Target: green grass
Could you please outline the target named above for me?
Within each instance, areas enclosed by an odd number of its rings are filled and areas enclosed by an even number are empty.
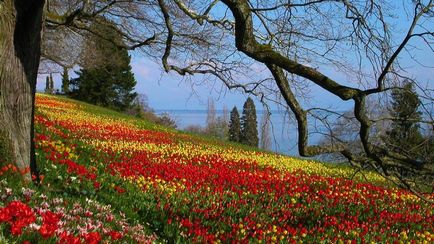
[[[186,240],[182,239],[179,226],[167,224],[168,215],[163,207],[165,203],[173,202],[180,205],[179,199],[188,199],[195,195],[189,192],[179,192],[176,198],[168,196],[167,198],[162,197],[160,192],[151,189],[147,192],[143,191],[138,186],[118,177],[110,175],[106,167],[109,160],[113,160],[113,157],[93,149],[81,141],[72,138],[66,139],[42,126],[36,125],[36,133],[48,135],[51,142],[58,142],[71,149],[74,144],[74,151],[79,157],[75,160],[77,164],[84,166],[89,169],[94,167],[98,175],[97,181],[101,183],[101,188],[96,189],[91,180],[83,180],[77,181],[64,165],[56,163],[48,159],[52,152],[37,148],[37,160],[40,171],[45,178],[41,186],[24,186],[16,174],[8,174],[0,183],[0,197],[3,189],[7,187],[17,194],[12,197],[22,198],[20,194],[22,187],[29,187],[38,192],[39,196],[43,194],[49,199],[62,198],[67,200],[66,208],[71,208],[74,203],[85,204],[87,199],[91,199],[107,205],[111,205],[118,217],[120,211],[126,214],[129,224],[146,224],[147,233],[157,233],[160,241],[181,242]],[[212,137],[179,131],[154,124],[148,121],[105,108],[74,100],[61,96],[55,96],[57,99],[78,104],[85,111],[94,115],[117,120],[124,120],[142,129],[163,131],[177,134],[176,138],[182,139],[184,135],[188,137],[188,141],[200,144],[202,143],[251,151],[258,151],[273,154],[278,154],[236,143],[224,141]],[[323,162],[315,160],[308,160],[322,165],[330,169],[350,169],[349,165]],[[13,239],[4,225],[0,225],[0,242]],[[26,240],[36,243],[41,239],[36,235],[28,235],[14,241],[20,242]],[[0,133],[0,162],[3,154],[8,152],[7,143],[3,143]],[[37,206],[42,201],[38,198],[30,201],[28,205]],[[120,195],[113,186],[119,186],[126,191]],[[388,182],[373,182],[378,185],[391,186]],[[54,240],[43,240],[47,243],[54,243]],[[0,202],[0,208],[4,203]],[[263,205],[258,205],[259,209]]]

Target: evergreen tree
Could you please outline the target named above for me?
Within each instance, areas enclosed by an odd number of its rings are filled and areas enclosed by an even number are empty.
[[[46,77],[45,92],[46,94],[50,94],[51,93],[50,90],[50,80],[49,76]]]
[[[241,137],[241,143],[251,146],[253,146],[257,147],[258,145],[258,141],[257,118],[255,106],[253,100],[249,97],[244,104],[243,109],[243,115],[241,119],[242,130]]]
[[[235,105],[230,114],[229,131],[229,141],[236,142],[240,142],[241,132],[240,119],[238,111],[236,106]]]
[[[64,67],[62,75],[62,93],[66,94],[69,93],[69,82],[70,84],[68,70],[66,67]]]
[[[109,107],[123,111],[131,107],[137,93],[133,92],[136,83],[130,63],[131,59],[127,50],[114,45],[112,42],[121,43],[122,39],[111,22],[107,21],[103,21],[91,27],[97,32],[103,33],[107,40],[95,37],[95,39],[87,40],[87,53],[93,52],[93,59],[88,59],[84,62],[86,66],[76,73],[80,76],[73,81],[74,90],[70,92],[71,97],[94,104]]]
[[[426,162],[427,166],[432,167],[430,168],[434,169],[434,133],[433,135],[431,131],[431,135],[425,135],[423,139],[422,147],[421,152],[422,150],[421,156],[423,161]]]
[[[46,77],[45,92],[47,94],[53,94],[54,88],[54,84],[52,75],[50,73],[50,75]]]
[[[54,81],[52,75],[53,74],[50,74],[49,83],[49,93],[52,94],[54,93]]]
[[[419,159],[421,148],[420,146],[423,139],[419,129],[419,125],[414,121],[421,120],[421,115],[418,110],[420,103],[417,93],[414,89],[413,84],[408,82],[402,88],[394,90],[392,93],[392,99],[390,112],[391,116],[395,118],[391,125],[391,129],[386,132],[387,137],[384,141],[391,150],[401,154],[406,155],[415,159]]]

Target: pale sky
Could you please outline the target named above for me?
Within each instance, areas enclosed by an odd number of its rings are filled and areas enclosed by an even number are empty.
[[[229,91],[225,88],[222,89],[222,83],[198,85],[192,86],[189,82],[182,79],[182,77],[172,72],[168,74],[162,71],[162,67],[161,63],[157,63],[137,53],[130,53],[132,57],[131,65],[137,81],[136,92],[143,94],[147,94],[149,105],[156,110],[205,110],[207,107],[207,101],[210,96],[215,100],[216,109],[222,109],[224,105],[230,110],[235,104],[240,110],[247,96],[239,91]],[[433,52],[427,48],[421,49],[416,48],[412,52],[419,54],[419,60],[425,65],[432,66],[427,68],[413,62],[404,63],[407,69],[423,84],[427,84],[433,88],[434,66]],[[350,108],[353,102],[344,102],[320,88],[312,85],[311,90],[312,97],[310,105],[324,105],[337,106],[340,110]],[[402,14],[395,24],[402,28],[402,33],[394,33],[398,36],[403,35],[408,27],[409,23],[405,21],[405,12],[400,5],[398,8]],[[345,83],[346,77],[338,72],[320,66],[320,71],[341,82]],[[46,75],[41,75],[38,79],[37,90],[43,91],[45,86],[45,79]],[[55,88],[60,88],[61,84],[61,79],[60,74],[54,74]],[[196,82],[202,80],[201,75],[193,78]],[[260,103],[256,100],[257,109],[262,109]],[[74,71],[70,71],[70,77],[75,77]],[[418,46],[417,42],[413,42],[414,46]],[[411,60],[408,56],[404,60]]]

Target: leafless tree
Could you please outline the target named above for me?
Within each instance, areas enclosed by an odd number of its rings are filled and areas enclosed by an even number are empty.
[[[271,148],[271,144],[270,125],[270,114],[268,110],[267,110],[263,112],[260,124],[260,148],[265,149],[269,149]]]
[[[48,73],[52,73],[52,64],[71,67],[76,64],[82,41],[86,35],[95,35],[104,38],[103,34],[92,31],[91,24],[108,19],[116,23],[117,29],[123,37],[123,41],[115,44],[128,49],[140,48],[154,42],[156,35],[164,30],[159,23],[153,21],[159,19],[154,12],[156,4],[143,1],[128,2],[120,1],[55,0],[51,1],[37,0],[24,1],[20,0],[5,0],[0,2],[0,125],[1,143],[9,145],[12,159],[23,172],[30,166],[33,174],[37,175],[33,141],[33,120],[37,73],[42,53],[44,60],[52,61],[44,68],[48,68]],[[45,34],[43,40],[43,51],[41,54],[41,36],[43,28]],[[24,174],[24,181],[30,181],[30,174]]]
[[[360,125],[354,115],[354,111],[350,110],[342,113],[334,113],[331,111],[318,110],[320,111],[311,112],[312,116],[318,121],[320,121],[323,128],[318,130],[322,136],[318,144],[321,145],[340,144],[345,143],[354,153],[363,154],[363,146],[359,138]],[[370,139],[376,144],[382,144],[382,138],[386,137],[386,132],[390,127],[388,121],[379,121],[371,126]],[[379,102],[368,99],[366,103],[366,112],[370,118],[379,118],[383,116],[387,116],[389,113],[387,109],[379,106]],[[346,162],[346,158],[338,152],[326,154],[318,156],[321,159],[330,162]],[[328,116],[332,116],[334,119],[327,119]]]
[[[217,111],[216,111],[214,99],[211,97],[208,98],[207,116],[206,121],[205,134],[211,136],[222,139],[223,140],[227,139],[228,127],[229,122],[228,117],[228,112],[225,106],[223,109],[223,111],[222,115],[218,116],[217,115]]]
[[[419,89],[424,114],[420,123],[434,127],[432,85],[426,85],[414,79],[417,72],[430,70],[434,67],[423,64],[424,55],[431,57],[434,51],[434,4],[433,0],[408,0],[403,5],[383,0],[297,0],[293,1],[221,0],[175,0],[107,1],[58,0],[45,5],[45,28],[56,32],[63,29],[79,42],[82,36],[95,34],[104,38],[103,33],[95,33],[90,27],[92,22],[110,19],[114,22],[123,38],[123,44],[115,43],[128,49],[136,49],[153,58],[160,60],[165,71],[173,71],[188,78],[192,75],[201,75],[210,82],[219,82],[230,89],[235,89],[255,95],[265,104],[275,103],[291,110],[297,120],[298,132],[298,150],[301,156],[313,156],[325,153],[340,153],[355,167],[370,167],[392,181],[417,193],[420,184],[433,188],[434,170],[428,163],[419,162],[389,150],[371,138],[376,123],[394,120],[388,116],[370,116],[367,112],[366,100],[373,97],[383,104],[392,89],[404,79],[413,81]],[[1,127],[16,147],[14,152],[24,168],[30,160],[32,132],[31,126],[34,96],[34,87],[39,59],[39,36],[43,21],[44,1],[5,0],[0,2],[0,47],[1,114],[0,125],[13,121],[20,127],[14,128]],[[316,119],[318,110],[330,115],[343,115],[334,108],[313,106],[317,91],[328,94],[328,98],[352,105],[354,118],[359,127],[358,134],[362,147],[362,153],[353,150],[344,142],[337,141],[326,145],[310,145],[309,140],[310,134],[309,121],[318,121],[326,125],[332,116],[323,115],[321,120]],[[408,24],[394,25],[397,16]],[[404,171],[416,177],[410,179],[399,173]],[[22,113],[12,113],[17,106]],[[23,135],[19,141],[14,135]]]
[[[203,128],[199,125],[189,125],[183,129],[183,131],[196,134],[204,134],[204,128]]]
[[[215,105],[213,98],[209,97],[208,100],[207,108],[206,127],[208,131],[210,131],[214,130],[217,120]]]
[[[417,61],[419,56],[414,45],[424,45],[424,50],[428,52],[434,51],[434,33],[431,24],[434,14],[434,1],[412,1],[404,5],[409,21],[405,27],[393,27],[391,14],[393,9],[399,7],[383,1],[337,1],[333,0],[305,1],[276,1],[222,0],[222,9],[230,11],[230,15],[225,14],[226,19],[215,26],[223,31],[223,23],[235,23],[234,33],[236,49],[258,63],[266,66],[273,79],[274,84],[268,90],[278,87],[279,95],[294,114],[298,125],[298,148],[301,156],[314,156],[326,153],[341,153],[354,167],[364,167],[368,166],[399,185],[416,192],[419,185],[433,187],[434,171],[428,162],[420,162],[392,151],[372,139],[374,125],[385,118],[371,118],[367,112],[366,99],[372,97],[382,101],[396,85],[404,79],[411,79],[411,69],[405,69],[405,57]],[[299,88],[311,83],[315,89],[319,88],[343,101],[353,101],[353,118],[359,126],[358,134],[361,144],[362,152],[354,151],[344,142],[338,141],[325,145],[309,145],[309,121],[315,117],[315,111],[320,110],[327,113],[341,115],[332,109],[322,108],[307,108],[310,102],[302,97],[311,97]],[[200,25],[219,16],[218,10],[213,15],[208,11],[201,11],[203,4],[174,0],[178,8]],[[166,71],[174,70],[182,74],[179,68],[167,65],[172,40],[175,36],[171,23],[176,18],[172,13],[172,6],[161,0],[159,4],[164,15],[167,30],[166,54],[162,59]],[[226,79],[215,74],[230,88],[241,88],[245,91],[257,94],[263,101],[265,96],[270,99],[262,85],[268,78],[252,84]],[[346,81],[340,81],[338,76],[334,77],[319,69],[331,68],[346,75]],[[433,125],[431,104],[423,120],[418,122]],[[430,89],[423,89],[425,103],[432,104],[432,95]],[[399,172],[405,172],[415,177],[407,178]],[[399,28],[405,28],[404,35],[399,35]],[[211,1],[209,7],[216,2]],[[327,123],[326,119],[320,121]]]

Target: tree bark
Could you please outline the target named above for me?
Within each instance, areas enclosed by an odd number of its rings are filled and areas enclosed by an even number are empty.
[[[35,159],[34,144],[34,119],[33,121],[35,98],[36,82],[41,50],[40,46],[44,0],[0,0],[0,134],[5,136],[0,142],[8,145],[10,149],[10,156],[17,167],[23,174],[23,180],[27,182],[31,181],[30,168],[31,173],[38,176]]]

